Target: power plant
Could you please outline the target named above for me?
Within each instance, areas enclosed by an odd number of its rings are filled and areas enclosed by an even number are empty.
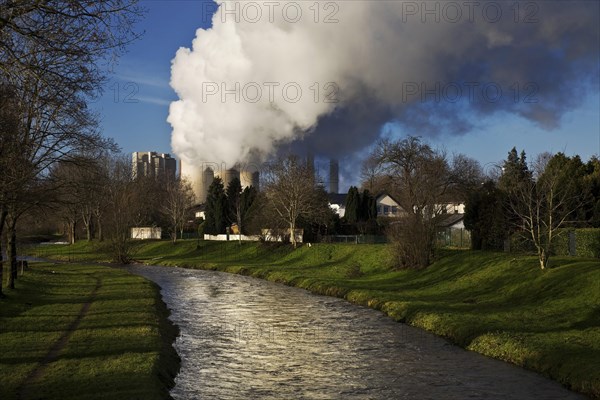
[[[257,165],[252,164],[236,165],[232,168],[226,168],[226,164],[208,163],[201,163],[200,166],[192,165],[181,161],[180,165],[181,177],[188,180],[191,184],[193,190],[198,204],[206,202],[208,190],[215,177],[219,177],[223,182],[225,189],[234,178],[239,178],[242,189],[251,186],[259,188],[259,169]]]
[[[225,189],[234,178],[239,178],[242,189],[252,186],[258,189],[260,180],[259,165],[250,163],[246,164],[237,164],[232,168],[227,168],[225,163],[204,162],[199,165],[186,163],[180,160],[180,176],[190,182],[195,195],[197,204],[205,203],[207,198],[208,190],[214,179],[218,177],[222,179]],[[338,194],[339,190],[339,162],[332,158],[329,162],[329,178],[326,187],[328,193]],[[309,154],[306,159],[307,164],[314,170],[314,156]]]
[[[134,152],[132,155],[132,172],[134,177],[146,177],[165,178],[174,180],[176,176],[176,159],[172,157],[168,153],[148,152]]]
[[[329,184],[328,193],[336,194],[339,193],[339,163],[336,159],[331,159],[329,167]]]

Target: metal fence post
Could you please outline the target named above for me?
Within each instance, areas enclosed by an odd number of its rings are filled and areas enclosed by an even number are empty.
[[[572,231],[568,233],[569,243],[569,255],[572,256],[576,256],[576,232]]]

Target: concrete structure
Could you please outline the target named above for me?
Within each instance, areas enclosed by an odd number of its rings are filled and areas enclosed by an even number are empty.
[[[333,159],[330,160],[329,173],[329,193],[336,194],[339,192],[339,164],[337,160]]]
[[[223,185],[225,189],[226,189],[232,180],[236,178],[240,180],[240,173],[238,169],[233,168],[229,169],[224,169],[224,168],[220,170],[219,170],[215,173],[215,177],[219,177],[223,181]]]
[[[149,176],[157,178],[175,179],[176,177],[177,164],[176,159],[171,157],[169,153],[145,152],[134,152],[132,155],[132,172],[134,177],[145,177]]]
[[[131,238],[140,240],[155,239],[161,239],[162,231],[160,227],[132,227],[131,230]]]
[[[233,168],[226,169],[225,164],[209,163],[202,163],[198,166],[189,164],[181,161],[181,177],[189,181],[195,194],[197,204],[202,204],[206,202],[208,190],[215,177],[221,178],[226,189],[228,184],[235,178],[239,179],[243,190],[245,187],[252,186],[258,188],[259,184],[259,172],[257,166],[249,164],[241,166],[237,165]]]
[[[222,234],[214,235],[204,234],[204,240],[211,241],[253,241],[257,242],[262,240],[270,242],[281,242],[288,241],[291,234],[291,229],[285,229],[281,230],[261,229],[261,235],[250,235],[228,234]],[[297,244],[303,242],[303,229],[294,229]]]
[[[181,178],[187,180],[191,184],[195,197],[196,203],[201,204],[206,202],[208,190],[213,181],[215,176],[213,168],[214,164],[204,163],[199,167],[181,161]]]
[[[314,175],[316,171],[315,168],[315,161],[314,154],[310,153],[307,153],[306,158],[306,166],[313,172],[313,176]]]
[[[257,189],[260,189],[259,180],[260,179],[259,166],[251,163],[243,165],[240,169],[240,179],[242,188],[244,188],[252,186]]]

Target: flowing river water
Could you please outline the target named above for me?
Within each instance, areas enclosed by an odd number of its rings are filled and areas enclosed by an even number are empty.
[[[514,399],[559,400],[584,398],[541,376],[497,360],[464,350],[426,332],[394,321],[378,311],[354,305],[340,299],[315,295],[304,290],[248,277],[217,272],[150,266],[129,266],[128,270],[160,284],[163,299],[172,311],[171,319],[181,330],[174,346],[182,359],[181,369],[171,394],[174,399],[407,399],[413,400],[432,399]]]

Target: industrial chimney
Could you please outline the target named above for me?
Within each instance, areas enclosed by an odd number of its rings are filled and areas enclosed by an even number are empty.
[[[329,193],[337,194],[339,191],[339,164],[337,160],[333,159],[330,160],[329,177]]]

